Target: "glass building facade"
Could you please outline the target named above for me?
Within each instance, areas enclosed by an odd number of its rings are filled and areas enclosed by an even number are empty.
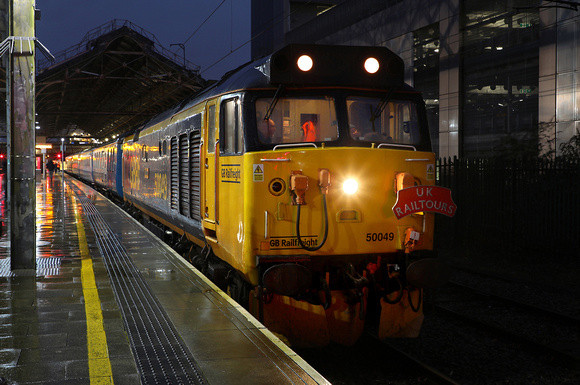
[[[462,39],[461,57],[462,111],[461,123],[462,155],[468,157],[494,156],[505,148],[505,143],[512,143],[511,138],[520,139],[538,131],[538,81],[539,47],[539,8],[519,9],[517,2],[503,1],[484,2],[476,0],[462,1],[461,23]],[[521,6],[525,6],[530,1],[521,1]]]
[[[414,86],[422,91],[426,106],[431,136],[432,144],[434,148],[438,148],[439,140],[439,133],[438,131],[439,121],[439,28],[438,23],[414,31],[413,36],[413,80]]]
[[[477,0],[387,0],[383,1],[369,0],[317,1],[317,6],[325,12],[310,12],[309,18],[304,10],[311,2],[299,0],[252,0],[253,34],[258,36],[260,23],[270,22],[267,32],[253,39],[252,54],[257,57],[291,43],[307,43],[386,46],[403,57],[406,68],[406,81],[423,92],[427,107],[433,145],[439,156],[492,157],[504,155],[509,152],[531,153],[540,149],[554,149],[580,132],[580,49],[580,13],[565,3],[556,1],[502,0],[481,1]],[[300,15],[300,23],[293,23],[293,15]]]

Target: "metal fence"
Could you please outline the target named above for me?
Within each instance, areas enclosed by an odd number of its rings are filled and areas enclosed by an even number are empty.
[[[558,255],[568,258],[575,258],[580,255],[580,162],[576,160],[556,160],[550,161],[538,159],[527,160],[472,159],[445,158],[438,161],[438,184],[452,189],[453,198],[458,207],[455,218],[438,218],[436,229],[441,248],[472,247],[482,249],[518,252],[539,256]]]

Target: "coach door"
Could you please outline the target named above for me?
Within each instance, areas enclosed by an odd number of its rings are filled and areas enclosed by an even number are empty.
[[[206,121],[204,137],[204,157],[205,157],[203,169],[204,175],[204,195],[203,200],[204,204],[203,215],[203,225],[206,236],[216,237],[216,226],[218,223],[218,215],[216,198],[218,195],[218,185],[217,170],[219,162],[218,136],[218,127],[216,123],[217,114],[215,102],[211,102],[206,105],[206,111],[205,115]]]

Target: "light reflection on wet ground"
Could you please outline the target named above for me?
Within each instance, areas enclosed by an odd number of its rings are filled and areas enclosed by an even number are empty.
[[[55,174],[42,179],[37,175],[36,192],[36,255],[37,261],[36,276],[44,276],[49,277],[58,276],[62,265],[73,259],[78,259],[80,254],[78,243],[73,240],[77,237],[74,215],[65,203],[65,199],[70,199],[68,188],[62,181],[61,175]],[[10,240],[8,230],[7,202],[5,198],[6,190],[6,174],[0,174],[1,191],[0,196],[0,217],[5,221],[2,236],[0,240],[0,277],[12,276],[10,269]],[[33,275],[32,272],[19,272],[20,275],[24,274]]]
[[[4,377],[9,384],[33,384],[92,383],[89,360],[85,291],[82,284],[82,265],[75,211],[81,208],[68,183],[65,184],[61,175],[53,175],[45,179],[37,178],[36,189],[36,270],[10,270],[10,251],[9,238],[5,233],[0,240],[0,377]],[[113,374],[116,383],[139,384],[139,377],[123,325],[123,321],[98,251],[95,247],[95,234],[88,230],[85,237],[93,263],[94,275],[101,302],[102,316],[107,322],[103,325],[107,338],[107,350],[114,355]],[[83,224],[86,218],[82,216]]]
[[[7,184],[6,179],[7,177],[5,173],[0,173],[0,225],[2,225],[1,234],[4,235],[7,231],[8,228],[6,223],[3,222],[6,220],[6,192]],[[2,240],[4,239],[0,239],[0,241]]]

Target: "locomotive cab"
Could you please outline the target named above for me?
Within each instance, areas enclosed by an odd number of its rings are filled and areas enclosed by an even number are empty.
[[[446,269],[436,262],[432,251],[434,215],[428,207],[399,219],[393,211],[400,190],[417,186],[433,186],[435,182],[435,158],[431,151],[424,106],[419,94],[402,82],[402,61],[385,50],[356,47],[340,47],[330,55],[326,47],[319,51],[311,46],[292,46],[273,56],[259,68],[269,75],[274,90],[247,90],[244,114],[247,147],[244,159],[251,174],[245,187],[245,207],[250,243],[245,255],[255,259],[258,283],[254,288],[250,308],[270,329],[283,335],[294,345],[317,345],[335,341],[346,344],[355,343],[366,325],[374,328],[379,337],[417,336],[422,321],[421,296],[423,287],[437,285],[446,280]],[[325,74],[325,70],[337,72],[338,54],[354,57],[342,70],[350,71],[348,76],[343,73]],[[317,69],[314,75],[298,68],[299,57],[310,56],[310,70]],[[362,65],[370,57],[376,57],[379,68],[370,73]],[[353,64],[359,58],[360,67]]]

